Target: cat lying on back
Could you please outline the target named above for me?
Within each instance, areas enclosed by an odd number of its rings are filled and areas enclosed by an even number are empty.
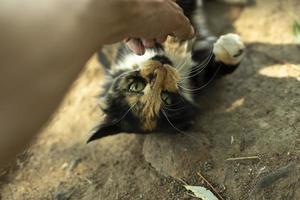
[[[124,46],[121,50],[115,65],[108,68],[105,79],[104,90],[100,97],[100,106],[106,116],[103,122],[93,130],[92,135],[88,141],[91,141],[106,136],[121,133],[146,133],[158,131],[161,132],[181,132],[186,130],[191,127],[196,116],[197,116],[198,106],[195,100],[196,96],[210,83],[216,78],[233,72],[239,65],[243,57],[245,47],[237,34],[226,34],[217,39],[211,36],[205,31],[200,9],[196,0],[180,0],[176,2],[184,9],[185,13],[192,21],[199,34],[195,40],[187,42],[174,42],[174,39],[169,39],[164,46],[157,44],[155,48],[147,49],[145,54],[141,56],[136,55],[131,52]]]

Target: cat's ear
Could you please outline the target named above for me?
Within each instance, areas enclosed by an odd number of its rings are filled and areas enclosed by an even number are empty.
[[[94,140],[96,140],[106,136],[117,134],[121,132],[121,128],[118,122],[119,121],[114,120],[110,121],[110,120],[105,119],[103,124],[100,125],[96,127],[91,131],[91,135],[87,142],[88,143]]]

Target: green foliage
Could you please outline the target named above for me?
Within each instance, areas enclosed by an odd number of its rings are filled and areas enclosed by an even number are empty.
[[[293,27],[293,34],[295,38],[297,44],[300,45],[300,25],[298,21],[294,20]]]

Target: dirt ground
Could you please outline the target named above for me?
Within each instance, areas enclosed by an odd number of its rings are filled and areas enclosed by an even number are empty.
[[[294,18],[300,21],[300,0],[258,0],[256,4],[242,9],[211,3],[207,6],[212,29],[218,34],[230,31],[239,33],[247,45],[247,54],[239,69],[234,73],[219,81],[198,101],[204,110],[199,115],[196,126],[193,131],[185,135],[175,134],[171,135],[159,134],[146,135],[122,134],[105,138],[87,145],[86,142],[89,130],[103,117],[97,105],[96,97],[100,89],[99,85],[103,77],[102,69],[94,58],[89,62],[55,114],[50,122],[27,150],[19,156],[15,163],[0,172],[0,200],[37,200],[41,199],[70,200],[127,200],[143,199],[148,200],[195,199],[184,189],[182,180],[191,185],[199,185],[210,188],[196,173],[201,173],[224,199],[245,199],[300,200],[300,48],[295,43],[291,28]],[[110,51],[109,47],[104,51]]]

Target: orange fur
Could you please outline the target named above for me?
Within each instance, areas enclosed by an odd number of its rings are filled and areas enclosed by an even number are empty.
[[[142,122],[142,126],[145,131],[150,131],[155,129],[157,124],[156,118],[159,114],[162,102],[160,96],[162,91],[167,91],[174,92],[178,89],[177,87],[177,83],[179,80],[179,75],[173,67],[169,65],[162,65],[159,61],[150,60],[145,62],[144,62],[141,68],[140,72],[142,77],[148,81],[148,83],[144,90],[144,95],[140,96],[137,95],[133,96],[128,96],[127,100],[130,105],[134,105],[138,102],[142,104],[143,106],[142,110],[137,110],[136,114],[139,118],[143,120]],[[150,80],[150,76],[154,76],[153,80]]]

